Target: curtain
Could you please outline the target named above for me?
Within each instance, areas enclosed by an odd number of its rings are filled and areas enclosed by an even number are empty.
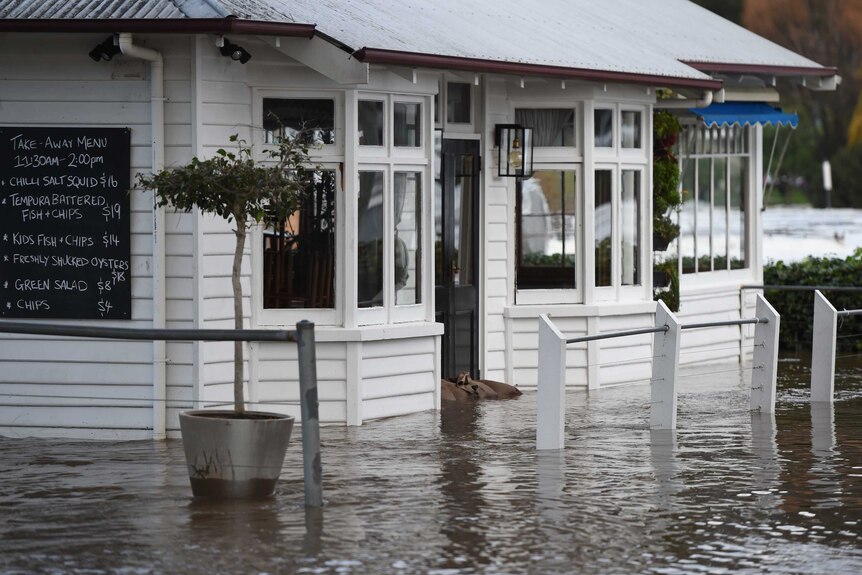
[[[574,111],[570,109],[517,109],[515,116],[516,122],[524,126],[533,128],[533,142],[535,146],[563,146],[563,131],[565,126],[573,124],[573,117]]]

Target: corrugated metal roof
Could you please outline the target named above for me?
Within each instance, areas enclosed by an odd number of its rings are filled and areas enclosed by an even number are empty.
[[[816,63],[781,47],[686,0],[390,0],[221,0],[226,7],[239,17],[281,19],[316,24],[318,30],[355,49],[370,48],[449,56],[678,77],[700,78],[705,77],[680,62],[710,62],[770,65],[784,67],[820,67]]]
[[[15,19],[134,19],[157,18],[215,18],[227,16],[228,12],[219,9],[218,1],[210,2],[203,0],[0,0],[0,18]]]
[[[269,22],[314,24],[318,30],[355,51],[363,48],[468,59],[696,80],[710,78],[685,62],[750,65],[808,69],[820,68],[819,64],[783,48],[686,0],[189,0],[0,0],[0,19],[60,19],[223,18],[229,14],[241,19]]]

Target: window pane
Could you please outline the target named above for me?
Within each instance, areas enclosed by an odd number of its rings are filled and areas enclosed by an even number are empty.
[[[640,252],[641,246],[640,219],[641,173],[636,170],[623,170],[621,179],[620,204],[621,285],[637,285],[641,283],[640,272]]]
[[[408,305],[421,303],[421,236],[422,211],[421,192],[421,172],[396,172],[394,176],[394,220],[395,224],[394,243],[394,289],[396,305]]]
[[[679,220],[680,229],[679,246],[679,252],[682,259],[682,273],[690,273],[695,271],[695,195],[695,160],[687,159],[682,161],[682,203]]]
[[[297,98],[281,99],[263,98],[263,124],[265,132],[265,141],[273,144],[278,137],[292,137],[301,134],[304,141],[312,145],[335,144],[334,120],[335,116],[335,101],[330,99],[307,99]]]
[[[730,179],[730,188],[729,192],[730,208],[729,220],[730,224],[729,233],[729,253],[731,269],[747,268],[745,256],[746,247],[745,242],[745,212],[747,173],[745,158],[734,157],[729,159]]]
[[[336,179],[334,171],[323,171],[315,173],[314,182],[301,198],[299,208],[285,222],[264,232],[264,308],[334,308],[335,244],[335,201]]]
[[[622,111],[621,132],[621,146],[624,148],[641,148],[641,112],[637,111]]]
[[[571,109],[516,109],[515,114],[516,123],[526,127],[533,127],[533,144],[536,146],[575,147],[575,111]]]
[[[371,100],[360,100],[358,103],[358,117],[359,145],[380,146],[384,145],[384,102]]]
[[[696,241],[697,272],[711,271],[711,238],[712,234],[711,219],[711,185],[712,179],[710,158],[698,159],[698,181],[696,227],[697,232]]]
[[[612,172],[608,170],[597,170],[595,174],[595,286],[610,286],[612,281]]]
[[[446,85],[447,93],[447,123],[456,123],[467,124],[471,123],[471,84],[467,83],[448,82]]]
[[[595,147],[602,148],[608,148],[613,147],[613,110],[607,109],[596,109],[594,114],[595,122],[594,130],[595,132]]]
[[[394,105],[394,145],[398,147],[421,147],[421,104],[415,103],[396,102]]]
[[[576,171],[538,170],[530,179],[519,182],[517,208],[517,244],[518,256],[517,285],[518,289],[558,288],[571,289],[576,287],[575,273],[576,267]]]
[[[727,269],[727,214],[726,158],[715,158],[713,162],[713,225],[712,229],[713,245],[714,270],[720,270]]]
[[[383,172],[360,171],[359,175],[358,222],[358,307],[365,308],[384,305],[383,291],[384,259],[384,176]]]

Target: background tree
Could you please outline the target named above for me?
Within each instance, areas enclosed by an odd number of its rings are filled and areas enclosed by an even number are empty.
[[[780,86],[784,108],[800,113],[800,127],[793,133],[782,167],[782,173],[786,176],[781,185],[787,197],[805,198],[814,205],[824,206],[821,165],[823,160],[830,159],[833,171],[832,205],[862,207],[862,181],[857,177],[862,171],[862,0],[694,0],[700,5],[822,65],[836,67],[843,81],[835,92],[814,92],[796,83],[786,82]],[[767,128],[764,140],[769,147],[776,130]]]
[[[809,157],[808,161],[785,163],[785,173],[797,172],[809,183],[808,198],[815,205],[824,205],[820,164],[826,158],[832,163],[834,185],[833,204],[862,206],[861,182],[852,177],[862,166],[862,153],[853,148],[850,132],[862,88],[862,0],[745,0],[741,22],[749,29],[823,65],[836,67],[843,81],[835,92],[814,92],[797,84],[782,85],[782,93],[788,95],[786,107],[798,106],[802,121],[810,124],[803,139],[795,133],[787,159]],[[811,152],[807,154],[799,148],[810,147]]]

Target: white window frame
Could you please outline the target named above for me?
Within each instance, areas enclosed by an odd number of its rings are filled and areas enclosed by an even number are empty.
[[[263,127],[263,99],[330,99],[334,101],[334,122],[335,144],[326,144],[319,147],[309,147],[309,155],[312,163],[319,164],[331,162],[343,162],[345,146],[345,140],[344,95],[343,91],[325,90],[299,90],[267,89],[253,88],[252,111],[255,124],[252,128],[252,142],[255,158],[259,161],[267,159],[267,151],[276,147],[265,142],[265,131]]]
[[[321,326],[343,326],[344,312],[344,280],[343,273],[346,254],[344,246],[346,210],[343,202],[347,201],[342,184],[344,176],[345,123],[344,114],[345,92],[332,90],[296,90],[252,88],[252,111],[255,122],[260,121],[259,127],[252,129],[253,156],[260,162],[268,159],[267,151],[276,148],[265,142],[265,132],[262,127],[263,117],[263,102],[264,98],[283,99],[332,99],[334,103],[334,120],[335,144],[309,148],[310,162],[322,170],[335,172],[336,189],[335,194],[335,235],[334,289],[335,303],[333,308],[263,308],[263,226],[255,226],[250,233],[252,261],[252,324],[258,326],[291,326],[305,318]]]
[[[441,77],[440,86],[440,92],[438,97],[439,115],[435,128],[442,128],[445,133],[472,134],[476,133],[478,107],[477,102],[478,91],[475,80],[469,81],[461,77],[447,74]],[[450,123],[448,120],[448,83],[468,84],[470,88],[470,121],[467,123]]]
[[[512,107],[511,116],[514,122],[516,115],[516,110],[521,109],[530,110],[553,109],[572,109],[574,113],[574,146],[533,146],[533,164],[538,169],[544,169],[544,164],[583,163],[583,107],[582,102],[563,102],[548,100],[537,101],[531,100],[529,101],[516,101]]]
[[[383,266],[383,305],[366,308],[359,308],[358,292],[352,296],[352,305],[356,305],[356,317],[358,325],[370,325],[387,323],[387,310],[392,304],[390,297],[389,283],[393,276],[388,264],[392,260],[393,241],[391,236],[388,232],[392,223],[392,212],[391,165],[386,163],[363,163],[358,166],[354,186],[356,191],[353,201],[355,205],[360,195],[360,183],[359,174],[363,172],[378,172],[383,174]],[[359,220],[357,212],[355,244],[357,249],[355,256],[358,264],[358,246]],[[359,276],[357,267],[357,285]],[[350,209],[357,209],[353,205]]]
[[[583,287],[585,279],[585,264],[583,224],[584,226],[583,167],[581,163],[547,163],[535,166],[536,170],[548,170],[571,171],[575,172],[575,204],[576,208],[575,239],[575,284],[570,288],[536,289],[517,287],[517,275],[519,266],[516,255],[513,259],[513,275],[515,287],[515,304],[520,305],[553,304],[575,304],[583,302]],[[514,245],[518,240],[516,236],[517,232],[516,211],[513,220],[511,237],[516,238],[513,242],[513,251],[517,254]],[[514,192],[517,194],[517,185]]]
[[[618,111],[618,105],[604,102],[595,102],[593,109],[593,118],[591,124],[593,129],[589,135],[590,141],[590,146],[592,147],[594,156],[601,159],[617,157],[618,153],[619,143],[620,139],[619,130],[620,119]],[[610,147],[598,147],[596,144],[596,137],[595,130],[596,128],[595,115],[598,110],[610,110],[612,119],[612,142]]]
[[[391,144],[391,125],[393,121],[389,98],[386,94],[361,92],[356,96],[356,125],[353,130],[356,140],[356,153],[358,158],[371,158],[386,157],[389,152],[389,147]],[[379,146],[367,145],[359,143],[359,118],[358,105],[360,101],[374,101],[383,103],[383,145]]]
[[[729,159],[734,157],[742,158],[746,165],[745,193],[744,204],[746,211],[742,236],[745,246],[744,251],[746,267],[737,269],[729,269],[731,257],[727,257],[727,269],[714,269],[713,236],[711,232],[709,241],[710,271],[697,271],[699,254],[697,240],[697,219],[694,223],[694,251],[695,271],[683,272],[683,252],[678,249],[678,270],[687,285],[713,282],[717,280],[738,281],[749,279],[755,274],[758,266],[754,263],[754,232],[756,203],[755,154],[754,128],[746,126],[743,138],[746,144],[747,152],[689,152],[684,155],[679,153],[679,164],[681,170],[685,160],[693,160],[694,171],[694,209],[696,215],[699,201],[699,159],[710,159],[710,198],[709,217],[711,223],[713,216],[713,204],[714,158],[722,158],[726,160],[725,184],[726,188],[726,216],[725,229],[727,246],[729,251],[730,185]]]
[[[393,160],[406,161],[414,161],[427,160],[428,138],[429,130],[433,131],[428,120],[428,97],[394,94],[389,96],[389,105],[387,109],[387,117],[389,126],[387,132],[387,137],[389,144],[387,148],[389,155]],[[395,146],[394,131],[395,127],[394,114],[394,107],[396,103],[409,103],[420,104],[420,146],[414,147]]]
[[[381,154],[378,147],[356,145],[356,171],[351,209],[355,210],[359,189],[359,172],[370,171],[384,171],[384,250],[383,305],[370,308],[358,308],[358,293],[348,294],[348,305],[354,307],[356,325],[361,326],[404,323],[423,321],[433,321],[433,273],[431,255],[433,248],[433,210],[428,206],[433,206],[434,179],[431,171],[434,133],[433,124],[433,95],[421,96],[396,93],[381,93],[359,92],[355,101],[372,99],[385,100],[386,128],[385,140],[387,144]],[[420,238],[422,254],[421,263],[421,283],[417,287],[421,288],[422,300],[419,304],[395,305],[394,274],[394,172],[420,172],[422,210],[422,232]],[[420,147],[398,147],[394,145],[394,106],[395,102],[416,103],[420,105]],[[358,221],[350,245],[358,245]]]
[[[320,326],[335,326],[342,325],[344,308],[343,284],[344,280],[342,273],[345,256],[343,242],[345,231],[345,197],[341,183],[343,179],[341,164],[328,163],[320,165],[321,171],[333,171],[336,185],[335,196],[335,249],[334,274],[334,308],[263,308],[264,267],[263,256],[264,226],[260,225],[254,226],[249,237],[251,241],[252,270],[251,277],[253,300],[252,315],[252,324],[258,326],[292,326],[302,320],[309,320]]]
[[[649,205],[646,196],[648,188],[647,167],[642,164],[603,161],[594,163],[593,172],[611,171],[611,286],[593,285],[593,297],[596,302],[615,302],[638,299],[643,299],[651,282],[652,267],[649,259],[647,234],[649,218],[647,213]],[[621,216],[622,171],[636,171],[640,173],[640,188],[639,208],[640,216],[638,224],[640,233],[639,254],[640,283],[632,285],[622,285],[621,251],[622,239]],[[592,235],[594,239],[589,260],[594,272],[596,263],[595,258],[595,230]],[[594,197],[592,222],[594,227],[596,221]],[[593,181],[595,187],[595,175]]]
[[[643,159],[645,162],[647,147],[647,136],[646,132],[647,116],[647,107],[627,104],[620,104],[616,113],[618,136],[618,144],[620,155],[625,161],[637,161]],[[624,148],[622,144],[622,122],[623,112],[636,112],[640,113],[641,120],[640,125],[640,147],[634,148]]]

